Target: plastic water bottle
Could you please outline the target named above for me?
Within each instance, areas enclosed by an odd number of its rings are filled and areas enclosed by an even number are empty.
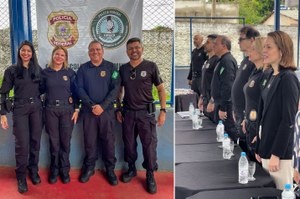
[[[190,119],[193,119],[193,117],[195,109],[192,102],[190,102],[189,107],[189,115]]]
[[[282,195],[282,199],[295,199],[296,197],[292,189],[291,190],[291,185],[289,184],[285,184],[285,187],[283,191],[281,197]]]
[[[198,130],[199,129],[198,114],[197,116],[196,112],[195,110],[192,116],[192,126],[193,130]]]
[[[225,133],[224,136],[223,143],[222,141],[223,155],[223,159],[230,159],[231,157],[230,141],[230,137],[229,139],[228,134]]]
[[[240,156],[238,168],[239,174],[239,183],[242,184],[247,184],[248,182],[248,161],[246,155],[246,153],[245,152],[241,152],[241,156]]]
[[[224,125],[222,121],[223,120],[219,120],[219,122],[216,128],[217,138],[217,142],[222,142],[224,138]]]

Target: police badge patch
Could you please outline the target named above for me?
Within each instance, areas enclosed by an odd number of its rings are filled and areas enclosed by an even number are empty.
[[[63,78],[64,81],[67,81],[68,79],[68,77],[64,75]]]
[[[141,71],[141,75],[142,77],[146,77],[147,73],[146,71]]]
[[[101,77],[105,77],[106,75],[106,71],[101,71],[100,74]]]
[[[256,109],[255,111],[254,109],[250,111],[249,117],[250,121],[256,121],[257,115]]]

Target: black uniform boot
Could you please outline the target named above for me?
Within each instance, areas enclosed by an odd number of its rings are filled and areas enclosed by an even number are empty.
[[[63,184],[66,184],[70,182],[70,177],[69,173],[62,173],[64,172],[60,173],[61,181],[62,179]]]
[[[129,165],[129,167],[128,171],[122,174],[121,178],[122,182],[126,183],[131,181],[131,179],[137,175],[137,173],[135,165]]]
[[[51,171],[49,177],[49,183],[52,184],[56,183],[57,182],[58,170],[54,170],[56,171]]]
[[[152,194],[156,193],[157,191],[157,187],[154,177],[153,171],[151,171],[147,170],[146,177],[147,191]]]
[[[106,176],[109,183],[114,186],[118,184],[118,182],[117,178],[113,169],[107,169],[106,172]]]
[[[39,175],[38,172],[29,172],[29,176],[33,184],[36,185],[41,183],[41,180]]]
[[[18,192],[20,193],[24,193],[28,191],[28,188],[26,178],[20,178],[22,179],[17,179],[18,183]]]

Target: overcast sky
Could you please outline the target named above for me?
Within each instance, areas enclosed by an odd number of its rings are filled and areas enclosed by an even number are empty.
[[[143,30],[146,30],[151,29],[157,26],[165,26],[169,27],[173,29],[174,23],[174,0],[146,0],[144,1],[143,26]],[[7,28],[9,27],[9,23],[8,2],[10,0],[0,0],[0,29]],[[37,29],[36,24],[36,10],[37,9],[33,8],[31,9],[32,13],[32,27],[33,29]],[[37,0],[31,0],[32,2],[31,3],[32,7],[35,6],[35,1]]]

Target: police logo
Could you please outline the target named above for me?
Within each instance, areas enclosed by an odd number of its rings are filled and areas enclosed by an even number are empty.
[[[71,97],[69,97],[68,100],[71,105],[73,102],[73,98]]]
[[[101,71],[100,74],[101,77],[105,77],[106,75],[106,71]]]
[[[256,121],[257,115],[257,114],[256,110],[251,110],[249,116],[250,121]]]
[[[92,38],[103,43],[103,47],[111,49],[116,48],[122,45],[127,39],[130,33],[131,28],[130,26],[130,22],[128,16],[122,11],[116,8],[106,8],[101,10],[93,17],[93,18],[90,23],[90,31]]]
[[[66,48],[69,48],[73,46],[77,43],[79,36],[77,25],[77,22],[78,18],[73,11],[69,11],[67,12],[60,10],[62,11],[55,12],[51,12],[49,16],[48,17],[48,39],[49,43],[53,46],[62,46]]]
[[[147,73],[146,71],[141,71],[141,75],[142,77],[146,77]]]
[[[255,83],[255,82],[256,81],[252,80],[249,85],[250,88],[254,87]]]
[[[247,64],[244,64],[243,68],[241,69],[245,70],[247,68]]]
[[[63,80],[66,81],[68,80],[68,77],[67,76],[63,76]]]

